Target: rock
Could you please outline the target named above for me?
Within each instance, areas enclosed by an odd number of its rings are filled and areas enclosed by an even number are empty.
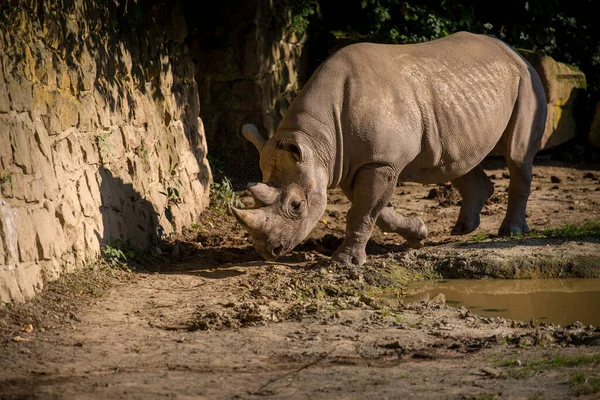
[[[393,342],[392,342],[384,344],[379,344],[378,346],[382,348],[391,349],[402,349],[405,347],[401,345],[399,341],[395,341]]]
[[[438,293],[438,294],[428,301],[429,306],[430,305],[435,304],[444,304],[446,303],[446,299],[444,293]]]
[[[526,51],[521,51],[522,55],[531,63],[538,73],[543,83],[547,99],[548,111],[546,126],[541,148],[546,149],[559,145],[575,137],[576,133],[576,124],[574,116],[574,105],[577,98],[586,88],[586,78],[583,72],[570,65],[558,62],[549,57]]]
[[[540,149],[549,149],[576,137],[576,123],[574,115],[574,107],[576,100],[586,88],[586,79],[585,74],[573,66],[559,62],[548,56],[544,56],[528,50],[520,49],[519,53],[530,63],[540,76],[546,95],[548,112],[545,130]],[[495,148],[490,155],[497,156],[504,154]]]
[[[588,139],[591,144],[600,149],[600,102],[598,102],[596,106],[595,114],[594,115],[591,126],[590,131],[588,135]],[[0,103],[1,105],[1,100]]]

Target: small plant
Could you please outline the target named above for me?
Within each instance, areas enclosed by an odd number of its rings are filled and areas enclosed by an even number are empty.
[[[109,245],[105,245],[102,251],[105,260],[110,268],[115,269],[123,269],[129,271],[127,264],[127,258],[123,251],[117,248],[115,248]]]
[[[231,181],[225,176],[220,183],[215,183],[211,184],[210,195],[212,206],[218,209],[225,209],[230,207],[243,208],[245,207],[233,189]]]
[[[179,189],[182,185],[180,180],[178,176],[178,162],[169,165],[169,175],[168,180],[166,183],[165,191],[160,191],[159,193],[165,196],[167,200],[167,205],[165,209],[165,215],[170,222],[172,218],[172,214],[169,208],[172,204],[179,208],[179,205],[182,201]]]
[[[168,186],[165,191],[160,191],[159,193],[163,194],[167,199],[168,206],[172,204],[178,207],[181,202],[181,199],[180,194],[178,189],[174,187]]]
[[[114,146],[109,140],[111,132],[107,130],[103,131],[96,136],[96,140],[100,155],[112,156],[114,148]]]
[[[10,183],[12,186],[12,174],[9,172],[5,172],[7,171],[0,173],[0,184],[6,183]]]
[[[109,268],[114,269],[119,269],[131,272],[128,261],[135,257],[136,253],[135,246],[130,243],[130,238],[124,241],[120,239],[112,239],[102,248],[102,252],[104,259],[107,263]]]

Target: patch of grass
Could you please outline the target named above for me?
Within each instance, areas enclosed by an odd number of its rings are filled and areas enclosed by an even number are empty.
[[[588,377],[586,373],[580,372],[571,376],[571,380],[570,382],[572,386],[575,390],[578,395],[587,394],[591,394],[600,393],[600,377]]]
[[[463,399],[468,400],[493,400],[498,398],[497,395],[493,394],[480,394],[476,395],[472,395],[465,397],[463,397]]]
[[[518,239],[521,238],[551,238],[571,240],[586,238],[600,238],[600,220],[590,220],[579,224],[569,224],[562,227],[537,231],[533,231],[524,235],[516,235],[512,237]]]
[[[189,229],[194,232],[199,232],[203,230],[203,225],[199,223],[192,223]]]
[[[520,365],[519,361],[515,359],[504,359],[499,362],[497,366],[510,368],[508,375],[512,378],[517,379],[525,379],[539,371],[562,368],[569,368],[592,364],[600,364],[600,354],[596,354],[592,355],[585,355],[569,356],[559,355],[553,358],[547,359],[532,360]]]
[[[489,239],[489,234],[484,232],[479,232],[474,235],[473,235],[471,239],[475,242],[480,242],[484,240]]]

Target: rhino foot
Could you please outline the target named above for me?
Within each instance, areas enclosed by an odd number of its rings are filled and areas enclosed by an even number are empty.
[[[513,222],[513,223],[504,221],[501,226],[498,233],[499,236],[508,236],[519,235],[530,232],[530,230],[526,222]]]
[[[466,174],[452,181],[452,183],[460,192],[462,199],[462,203],[457,221],[451,232],[452,235],[464,235],[472,232],[478,228],[480,224],[480,214],[486,202],[494,194],[494,186],[480,164]]]
[[[332,260],[342,265],[355,265],[362,266],[366,261],[367,257],[365,249],[359,249],[351,247],[344,247],[344,243],[336,251],[332,257]]]
[[[424,242],[422,240],[416,239],[408,239],[407,238],[406,243],[410,248],[415,249],[419,249],[423,247],[424,246]]]
[[[479,216],[474,220],[458,221],[451,231],[451,235],[464,235],[472,232],[478,228],[480,224],[480,220]]]

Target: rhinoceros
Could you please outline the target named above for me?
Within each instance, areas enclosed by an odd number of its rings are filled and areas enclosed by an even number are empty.
[[[510,174],[507,211],[498,232],[502,235],[517,234],[530,231],[526,222],[526,208],[531,186],[533,158],[540,147],[547,112],[544,90],[538,75],[529,63],[504,42],[488,36],[461,32],[429,42],[403,45],[360,43],[347,46],[332,55],[320,65],[295,99],[272,137],[265,141],[253,124],[242,125],[242,134],[259,149],[263,182],[247,184],[256,204],[256,209],[233,209],[234,216],[252,236],[256,250],[267,260],[272,260],[290,251],[306,238],[326,210],[328,189],[340,187],[352,204],[348,212],[345,237],[332,259],[343,264],[363,264],[366,260],[366,245],[376,224],[382,231],[399,233],[411,247],[420,247],[429,232],[421,218],[401,216],[393,208],[389,201],[398,182],[407,181],[429,184],[451,181],[463,198],[459,215],[451,234],[467,234],[480,225],[480,213],[486,201],[494,192],[493,185],[481,166],[482,161],[495,147],[503,152]]]

